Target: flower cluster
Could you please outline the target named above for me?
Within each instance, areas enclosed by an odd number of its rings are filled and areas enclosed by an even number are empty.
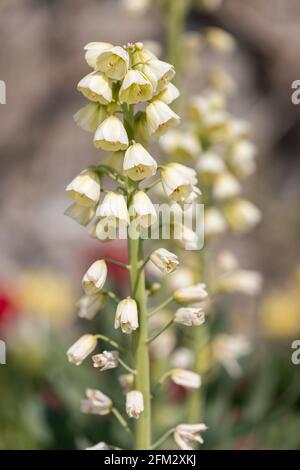
[[[159,164],[145,148],[152,138],[159,137],[179,123],[179,117],[169,106],[179,95],[179,91],[171,82],[175,74],[173,66],[160,60],[140,43],[132,44],[122,47],[100,42],[93,42],[85,45],[85,57],[88,64],[93,70],[78,82],[78,90],[91,102],[74,115],[77,124],[93,134],[93,141],[96,148],[110,153],[112,165],[102,163],[90,166],[73,179],[66,189],[73,203],[65,212],[82,225],[87,225],[93,221],[90,234],[100,240],[111,238],[111,228],[125,231],[128,243],[129,265],[112,259],[98,259],[88,268],[82,279],[82,287],[84,294],[78,302],[79,317],[92,320],[108,299],[116,303],[114,328],[124,334],[134,336],[133,364],[129,365],[123,359],[123,352],[132,358],[120,344],[101,334],[85,334],[72,345],[67,354],[70,362],[79,365],[95,350],[99,341],[103,341],[112,346],[113,350],[98,352],[92,356],[93,366],[100,371],[121,367],[125,368],[128,373],[118,378],[126,393],[125,409],[128,417],[137,419],[135,448],[150,448],[151,398],[149,364],[149,345],[171,325],[176,324],[192,327],[201,326],[205,320],[203,307],[198,305],[207,297],[205,284],[198,284],[175,290],[168,302],[174,301],[182,306],[175,312],[170,322],[152,336],[148,337],[148,317],[161,311],[162,306],[155,307],[148,313],[145,268],[149,261],[161,274],[169,274],[175,271],[179,264],[177,255],[164,248],[157,248],[145,258],[142,251],[141,231],[157,222],[157,213],[147,191],[160,184],[169,203],[190,204],[200,195],[196,171],[180,163]],[[124,428],[128,431],[128,424],[109,398],[99,390],[87,389],[81,408],[82,412],[99,415],[114,414]],[[107,263],[114,263],[129,271],[131,282],[131,291],[126,299],[118,299],[115,293],[105,289],[108,270]],[[201,377],[193,371],[178,368],[174,368],[164,374],[163,380],[169,377],[174,383],[189,389],[198,389],[201,384]],[[174,432],[175,441],[183,449],[189,448],[189,442],[194,441],[202,442],[198,434],[206,429],[205,425],[200,424],[191,429],[186,425],[178,426]],[[106,189],[105,180],[108,176],[114,183],[115,188]],[[122,170],[117,170],[114,161],[119,161],[122,154]],[[106,448],[103,442],[93,448]]]

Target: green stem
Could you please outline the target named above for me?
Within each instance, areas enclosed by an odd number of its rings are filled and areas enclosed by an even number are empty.
[[[160,446],[170,435],[174,433],[175,429],[176,428],[172,428],[169,430],[164,434],[151,446],[151,450],[153,450]]]
[[[148,314],[148,317],[150,317],[165,307],[173,300],[173,296],[171,296],[163,302],[158,306],[151,310],[150,311]]]
[[[147,340],[147,344],[149,344],[153,341],[158,337],[172,325],[174,321],[173,317],[164,327],[152,336]]]
[[[115,341],[111,339],[104,335],[100,334],[96,334],[95,336],[96,338],[105,342],[115,348],[121,351],[125,351],[124,348]]]
[[[116,265],[123,268],[127,270],[130,270],[130,266],[117,260],[116,260],[109,258],[105,258],[105,261]]]
[[[124,418],[118,410],[114,407],[113,406],[112,411],[113,415],[115,416],[119,423],[125,430],[126,432],[131,433],[131,431],[128,425],[128,424]]]
[[[147,308],[146,302],[147,298],[146,291],[144,270],[140,271],[140,267],[143,262],[142,240],[131,235],[129,226],[128,233],[128,251],[130,268],[131,295],[135,300],[137,304],[139,315],[139,327],[132,335],[132,349],[135,371],[136,369],[135,384],[135,389],[142,393],[144,401],[144,409],[139,418],[135,423],[134,432],[134,450],[149,450],[151,445],[151,414],[150,371],[150,365],[148,347],[146,343],[148,335]],[[125,125],[129,140],[134,140],[134,115],[133,106],[124,107],[125,121]],[[128,206],[132,196],[138,189],[138,184],[128,179],[127,182],[127,188],[130,196],[128,199]]]
[[[130,367],[120,358],[118,360],[121,366],[125,369],[132,374],[136,375],[134,374],[136,374],[136,370],[135,370]]]

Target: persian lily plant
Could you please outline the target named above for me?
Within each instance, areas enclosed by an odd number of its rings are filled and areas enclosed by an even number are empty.
[[[91,235],[102,241],[126,233],[128,253],[128,265],[113,259],[96,259],[82,278],[83,295],[78,304],[80,317],[91,321],[103,305],[107,296],[116,303],[114,328],[127,339],[120,344],[104,334],[84,334],[70,348],[67,354],[70,362],[79,365],[90,356],[94,367],[101,371],[123,367],[128,373],[119,377],[127,391],[123,410],[117,409],[111,398],[97,389],[88,388],[81,406],[81,412],[98,415],[113,414],[127,432],[133,435],[133,449],[153,449],[163,444],[166,438],[173,434],[176,443],[182,449],[191,449],[193,442],[203,443],[201,435],[206,429],[205,423],[179,424],[166,432],[157,442],[153,444],[151,426],[152,419],[151,402],[157,384],[151,382],[149,354],[150,345],[169,327],[179,325],[200,328],[205,320],[201,302],[207,298],[205,284],[192,285],[171,293],[163,304],[149,308],[149,303],[145,269],[149,262],[166,277],[175,270],[179,264],[178,256],[163,247],[155,249],[149,256],[145,256],[143,231],[157,223],[157,215],[151,196],[151,190],[160,182],[166,198],[173,204],[192,203],[201,192],[197,187],[197,179],[195,170],[178,163],[159,164],[146,148],[152,140],[164,134],[170,128],[179,124],[179,116],[168,106],[179,96],[179,91],[171,82],[175,74],[174,66],[160,60],[140,43],[132,44],[122,47],[100,42],[91,42],[85,48],[85,58],[92,71],[79,82],[78,89],[90,102],[76,113],[75,120],[78,125],[92,133],[95,147],[109,153],[111,161],[122,159],[122,169],[117,171],[116,166],[92,162],[65,188],[73,203],[65,212],[83,226],[92,223]],[[126,298],[118,299],[115,293],[106,289],[108,263],[114,263],[130,272],[130,290]],[[190,370],[175,368],[165,372],[159,384],[167,378],[187,389],[196,389],[201,386],[200,375]],[[164,305],[172,301],[179,304],[170,321],[154,334],[149,335],[149,318],[160,313]],[[91,448],[104,450],[111,445],[102,442]],[[106,343],[108,350],[97,350],[100,341]],[[108,177],[112,181],[113,187],[105,185]]]

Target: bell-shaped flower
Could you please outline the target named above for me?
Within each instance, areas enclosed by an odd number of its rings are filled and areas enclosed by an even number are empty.
[[[213,191],[212,191],[214,199],[223,199],[236,197],[241,191],[241,186],[239,182],[232,174],[226,172],[218,175],[215,180],[213,184]]]
[[[147,101],[151,99],[153,95],[153,89],[152,85],[148,79],[140,71],[131,69],[126,74],[122,83],[119,93],[119,101],[122,103],[135,104]]]
[[[86,207],[93,207],[98,204],[100,197],[101,192],[100,181],[98,175],[92,170],[86,169],[88,170],[83,170],[80,174],[73,179],[66,188],[68,194],[75,202],[81,206]]]
[[[184,308],[179,308],[176,312],[174,318],[174,322],[185,326],[198,326],[202,325],[205,321],[205,315],[204,310],[200,307],[185,307],[187,308],[182,307]]]
[[[144,73],[144,74],[151,83],[153,87],[153,90],[157,93],[166,87],[168,83],[172,80],[175,75],[175,71],[174,67],[170,64],[160,60],[156,59],[151,59],[146,62],[142,64],[136,65],[136,68]]]
[[[96,148],[100,148],[106,151],[110,151],[115,152],[121,150],[125,150],[128,146],[128,137],[124,126],[122,122],[117,117],[112,115],[105,119],[99,126],[96,131],[94,138],[94,144]]]
[[[123,165],[123,169],[126,175],[130,177],[132,180],[137,181],[147,178],[156,174],[157,168],[157,163],[141,144],[137,143],[133,143],[126,151],[124,158]]]
[[[200,283],[195,285],[181,288],[177,289],[173,294],[173,299],[177,302],[181,304],[190,304],[203,301],[204,300],[208,297],[208,294],[206,289],[206,285],[204,283]]]
[[[108,218],[110,221],[114,221],[118,224],[123,222],[124,223],[129,223],[129,215],[128,211],[125,197],[120,193],[111,191],[106,194],[104,199],[99,209],[99,216],[104,218]]]
[[[155,223],[157,219],[157,216],[155,208],[150,199],[145,192],[141,191],[137,191],[134,195],[132,199],[132,203],[130,209],[130,213],[137,221],[142,227],[146,228]]]
[[[98,293],[102,288],[106,280],[107,276],[107,268],[105,260],[96,260],[90,267],[85,274],[82,280],[82,285],[83,289],[87,295],[92,295]]]
[[[140,415],[144,410],[144,405],[143,396],[141,392],[136,390],[132,390],[126,393],[126,409],[127,415],[131,418],[133,418],[138,419]]]
[[[189,202],[188,198],[191,194],[195,192],[195,186],[197,183],[197,178],[195,170],[178,163],[172,163],[163,167],[161,173],[161,179],[164,191],[168,197],[177,202]]]
[[[85,226],[89,224],[95,216],[96,212],[96,208],[94,207],[85,207],[80,205],[76,203],[74,203],[66,209],[64,213],[66,215],[74,220],[81,225]]]
[[[206,425],[202,423],[197,424],[181,424],[175,427],[174,437],[175,441],[181,450],[193,450],[192,444],[195,442],[198,443],[203,444],[202,434],[208,429]]]
[[[112,400],[107,396],[99,390],[87,388],[86,391],[86,398],[81,401],[80,411],[84,413],[90,414],[101,415],[101,416],[106,415],[110,413],[112,409]]]
[[[129,65],[129,56],[126,50],[119,46],[116,46],[109,49],[102,51],[98,56],[96,62],[96,68],[100,71],[104,73],[110,78],[116,80],[122,80],[127,72]]]
[[[155,96],[154,100],[158,99],[159,100],[169,105],[175,101],[180,95],[180,93],[178,89],[174,84],[170,83],[168,83],[166,87]]]
[[[76,305],[78,308],[78,316],[88,320],[92,320],[96,315],[100,311],[104,305],[106,301],[106,294],[104,293],[100,292],[92,295],[85,295],[80,298]]]
[[[84,48],[85,52],[86,50],[85,57],[86,61],[90,67],[94,68],[95,69],[96,67],[97,59],[101,52],[105,50],[109,49],[114,46],[110,43],[102,42],[89,42]]]
[[[171,378],[174,383],[188,389],[196,389],[200,388],[201,384],[201,379],[200,375],[194,372],[188,370],[182,369],[173,369],[171,372]]]
[[[76,124],[85,130],[89,132],[95,132],[97,128],[103,121],[107,116],[107,112],[105,107],[97,103],[90,103],[77,111],[73,117]]]
[[[176,269],[179,264],[179,261],[177,256],[169,251],[163,248],[160,248],[156,250],[150,255],[150,259],[155,266],[163,273],[172,273]]]
[[[138,320],[138,316],[137,305],[135,300],[129,297],[119,302],[117,308],[115,318],[115,323],[114,325],[115,329],[121,328],[122,332],[127,334],[131,333],[137,329],[139,325]]]
[[[179,124],[180,119],[178,115],[172,111],[167,104],[159,100],[155,100],[149,104],[146,108],[147,123],[150,135],[157,136],[164,134],[166,130]]]
[[[109,370],[110,369],[118,367],[119,353],[118,351],[103,351],[103,353],[97,354],[93,356],[92,357],[93,362],[93,366],[101,371]]]
[[[93,352],[97,345],[97,339],[95,335],[89,334],[84,334],[68,349],[67,353],[68,361],[76,365],[81,365],[84,360]]]
[[[256,225],[260,222],[261,218],[261,211],[252,203],[245,199],[239,198],[234,200],[229,204],[225,207],[224,214],[226,220],[232,230],[243,233],[249,231]]]
[[[106,76],[100,72],[95,71],[89,74],[84,77],[80,81],[77,86],[78,91],[82,92],[83,95],[88,99],[94,102],[98,102],[101,104],[106,105],[112,101],[112,88],[110,80]]]

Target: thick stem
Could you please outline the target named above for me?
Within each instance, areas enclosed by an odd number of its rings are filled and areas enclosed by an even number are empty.
[[[133,333],[132,344],[132,349],[135,373],[135,389],[142,393],[144,401],[144,410],[136,421],[134,429],[134,450],[149,450],[151,446],[151,401],[150,378],[150,365],[147,341],[148,337],[147,300],[144,270],[139,269],[143,262],[142,241],[131,234],[129,227],[128,234],[128,253],[129,263],[131,267],[130,271],[131,295],[135,300],[137,304],[139,316],[139,328]],[[126,130],[130,140],[134,140],[134,111],[132,105],[124,109]],[[128,179],[127,182],[128,196],[128,204],[130,204],[131,197],[138,188],[137,184]]]
[[[129,257],[131,266],[131,270],[130,275],[132,292],[135,288],[134,298],[137,303],[139,314],[139,327],[133,335],[133,349],[134,367],[136,371],[135,382],[135,389],[142,392],[144,401],[144,410],[135,424],[134,434],[135,442],[135,449],[142,449],[146,450],[150,449],[151,443],[151,418],[150,395],[150,369],[148,348],[147,344],[148,332],[147,317],[145,279],[144,271],[139,272],[139,266],[142,259],[141,240],[128,238]]]

